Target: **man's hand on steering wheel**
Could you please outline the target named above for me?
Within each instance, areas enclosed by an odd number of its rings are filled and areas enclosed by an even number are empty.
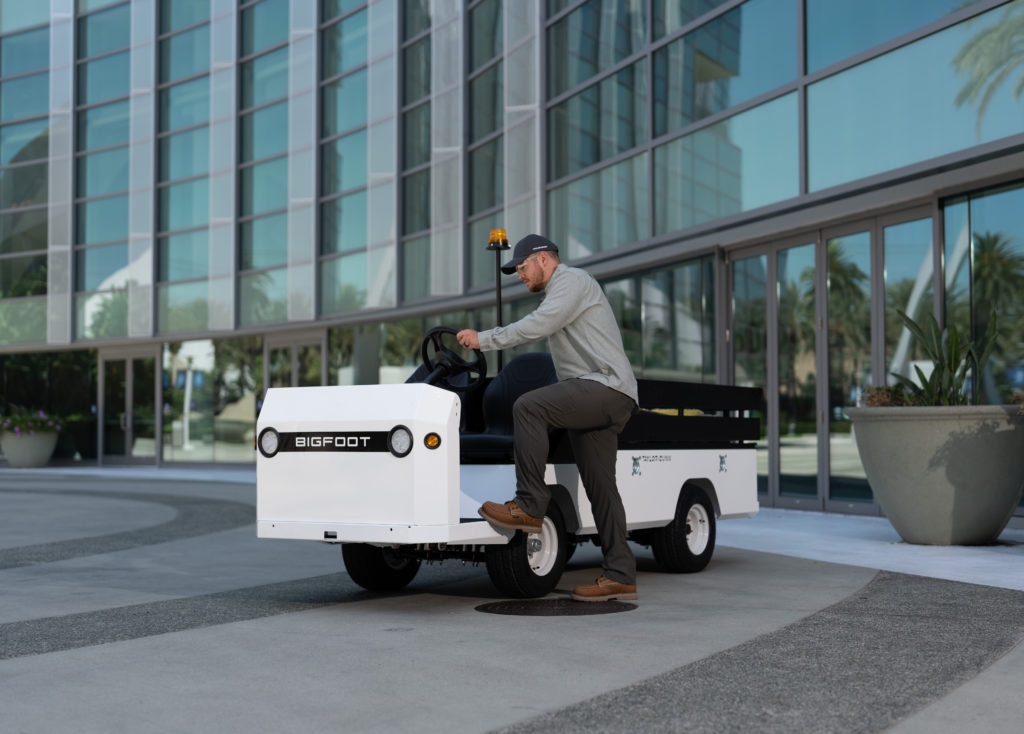
[[[457,333],[456,337],[458,341],[464,348],[476,350],[480,349],[478,331],[471,329],[463,329]]]

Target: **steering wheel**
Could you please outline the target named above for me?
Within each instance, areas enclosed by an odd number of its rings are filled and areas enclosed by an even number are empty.
[[[465,360],[455,351],[445,346],[444,341],[445,334],[455,336],[459,330],[445,326],[438,326],[429,330],[424,336],[421,347],[421,354],[424,366],[432,373],[426,382],[432,382],[434,377],[443,383],[443,387],[460,392],[472,390],[482,383],[487,373],[486,359],[480,349],[473,349],[476,359],[472,361]],[[474,377],[465,385],[457,385],[452,382],[452,377],[465,372]]]

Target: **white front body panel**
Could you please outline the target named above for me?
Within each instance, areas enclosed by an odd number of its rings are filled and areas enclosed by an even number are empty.
[[[270,458],[257,454],[257,522],[375,524],[415,526],[441,526],[459,523],[458,494],[449,490],[458,486],[459,439],[458,434],[460,402],[455,394],[423,383],[384,386],[276,388],[268,390],[257,424],[257,437],[266,427],[284,433],[316,434],[334,432],[385,433],[400,425],[410,429],[414,443],[407,457],[397,457],[389,451],[307,450],[281,451]],[[432,431],[442,437],[439,449],[427,449],[423,438]]]
[[[268,427],[282,434],[322,435],[339,432],[362,434],[388,432],[400,424],[411,431],[414,445],[406,457],[398,457],[386,450],[282,450],[270,458],[257,453],[257,521],[259,537],[395,544],[443,543],[464,545],[507,542],[512,533],[496,530],[478,518],[477,510],[484,501],[503,502],[515,496],[515,468],[511,465],[459,465],[459,398],[453,393],[423,383],[378,386],[279,388],[269,389],[257,425],[257,437]],[[689,480],[712,490],[717,499],[721,519],[756,515],[756,454],[753,447],[720,449],[619,450],[615,472],[630,529],[664,526],[673,520],[680,490]],[[565,487],[577,510],[581,536],[597,532],[590,505],[574,464],[548,465],[545,482]],[[423,441],[431,431],[442,437],[439,449],[428,449]]]

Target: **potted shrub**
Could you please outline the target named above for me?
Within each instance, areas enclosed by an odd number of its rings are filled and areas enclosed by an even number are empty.
[[[942,330],[930,314],[922,327],[900,311],[901,319],[921,345],[932,365],[931,375],[916,367],[916,381],[897,374],[898,384],[867,391],[866,407],[848,409],[867,479],[882,510],[905,542],[934,545],[986,544],[995,541],[1012,516],[1024,488],[1024,410],[1018,405],[972,405],[968,385],[969,376],[982,374],[996,340],[996,317],[992,316],[984,343],[978,346],[962,338],[955,327]]]
[[[56,416],[48,415],[41,410],[15,412],[10,415],[0,418],[0,448],[11,467],[20,468],[38,467],[47,464],[55,448],[59,434],[63,427],[63,421]]]

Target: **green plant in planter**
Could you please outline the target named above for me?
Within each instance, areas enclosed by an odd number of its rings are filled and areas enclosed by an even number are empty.
[[[982,374],[995,346],[997,335],[997,315],[992,312],[984,341],[980,345],[976,345],[961,335],[954,325],[941,330],[933,315],[929,314],[922,327],[902,311],[897,311],[904,324],[921,345],[933,367],[931,374],[927,375],[915,364],[918,381],[896,373],[891,373],[899,382],[894,386],[875,388],[868,391],[866,403],[870,407],[889,406],[959,406],[972,404],[971,396],[966,389],[966,382],[972,370],[978,377]]]
[[[0,417],[0,432],[8,432],[18,435],[32,435],[36,433],[53,432],[58,433],[62,430],[64,421],[59,417],[48,415],[42,410],[21,410],[14,411],[11,415]]]

